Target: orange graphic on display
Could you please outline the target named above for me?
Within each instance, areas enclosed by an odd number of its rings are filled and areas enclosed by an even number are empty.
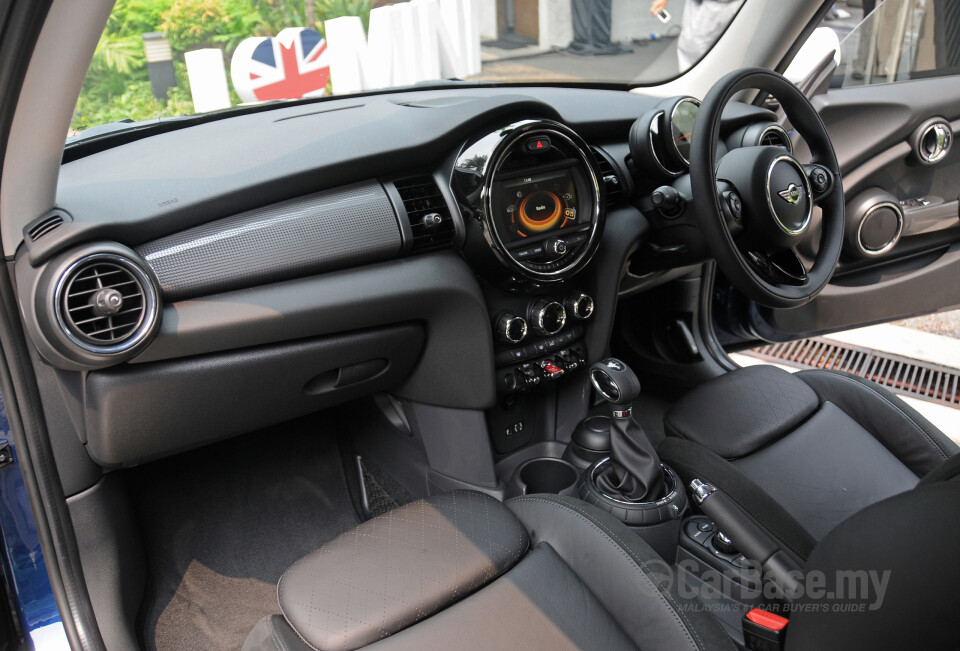
[[[557,225],[562,216],[561,202],[558,196],[551,192],[539,191],[526,196],[521,203],[518,211],[521,224],[527,229],[534,232],[542,232],[550,229]],[[544,195],[553,201],[553,210],[550,214],[543,218],[538,219],[530,216],[527,212],[528,203],[533,199],[540,197],[542,201]],[[545,205],[539,208],[542,210],[546,208]],[[535,211],[538,206],[534,206]]]

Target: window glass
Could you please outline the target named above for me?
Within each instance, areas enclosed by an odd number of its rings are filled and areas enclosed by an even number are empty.
[[[841,42],[840,63],[831,85],[835,87],[847,87],[957,74],[960,70],[960,3],[955,0],[886,0],[878,3],[864,2],[863,10],[870,13],[846,35]],[[843,22],[834,20],[836,30],[843,30]],[[832,26],[829,15],[824,25]]]
[[[453,78],[479,82],[635,83],[642,73],[645,84],[671,79],[697,62],[717,41],[746,0],[398,0],[117,0],[91,63],[71,125],[71,136],[105,123],[175,117],[255,103],[334,94],[339,95]]]

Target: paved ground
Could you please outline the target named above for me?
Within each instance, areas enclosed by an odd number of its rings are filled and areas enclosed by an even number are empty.
[[[896,324],[909,328],[929,333],[941,335],[956,339],[960,339],[960,310],[941,313],[904,320]]]
[[[600,56],[580,56],[558,49],[544,52],[534,47],[521,50],[503,50],[492,47],[483,47],[483,66],[481,74],[471,78],[476,80],[495,81],[557,81],[630,82],[641,72],[655,65],[663,70],[657,74],[665,79],[676,73],[675,57],[660,57],[674,40],[667,38],[653,40],[644,40],[627,44],[633,51],[625,54]]]
[[[940,365],[960,370],[960,310],[873,326],[832,334],[828,338],[865,348]],[[919,412],[956,442],[960,444],[960,410],[946,405],[901,395],[900,398]],[[735,354],[730,357],[742,367],[766,363],[754,357],[742,354]],[[800,369],[783,365],[776,365],[790,372],[796,372]]]
[[[673,25],[671,29],[650,35],[656,38],[645,38],[621,44],[634,50],[627,54],[607,56],[582,56],[571,54],[561,49],[544,50],[535,45],[514,49],[503,49],[486,45],[482,47],[483,68],[481,74],[471,78],[477,80],[511,82],[532,81],[536,82],[553,81],[636,82],[641,76],[644,80],[667,79],[676,75],[678,71],[674,45],[678,26]],[[833,11],[822,24],[834,30],[842,40],[860,21],[862,13],[860,7],[848,6],[846,2],[836,2]]]

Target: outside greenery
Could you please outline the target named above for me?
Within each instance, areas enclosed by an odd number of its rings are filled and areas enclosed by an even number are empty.
[[[313,26],[322,33],[322,21],[346,15],[359,15],[366,26],[370,10],[377,3],[373,0],[118,0],[98,44],[80,95],[71,126],[74,131],[127,118],[135,121],[164,116],[176,116],[194,113],[183,55],[187,51],[209,47],[222,48],[227,65],[237,45],[246,38],[254,36],[273,36],[286,27]],[[165,100],[154,99],[147,71],[142,35],[149,32],[162,32],[171,43],[178,86],[170,89]],[[234,103],[240,102],[231,88]]]

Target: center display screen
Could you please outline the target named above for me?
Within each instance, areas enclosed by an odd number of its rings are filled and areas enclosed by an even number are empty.
[[[578,224],[578,208],[576,188],[572,168],[558,170],[504,180],[498,184],[497,192],[499,217],[502,227],[500,231],[508,242],[518,242],[529,238],[570,228]]]

